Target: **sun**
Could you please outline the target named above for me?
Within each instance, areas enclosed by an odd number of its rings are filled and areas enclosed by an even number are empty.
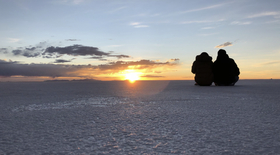
[[[129,80],[130,83],[134,83],[135,81],[140,79],[139,74],[136,72],[128,72],[130,73],[126,73],[125,76],[125,80]]]

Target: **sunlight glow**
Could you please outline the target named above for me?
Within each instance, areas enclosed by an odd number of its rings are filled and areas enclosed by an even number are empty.
[[[135,81],[140,79],[140,78],[139,74],[141,73],[138,73],[133,70],[127,70],[127,73],[125,73],[125,80],[129,80],[130,83],[134,83]]]

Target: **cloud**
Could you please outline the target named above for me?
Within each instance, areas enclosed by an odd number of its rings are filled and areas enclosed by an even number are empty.
[[[199,36],[204,36],[205,37],[218,34],[219,33],[205,33],[203,34],[199,34]]]
[[[146,28],[150,26],[147,25],[137,25],[133,27],[137,28]]]
[[[169,61],[165,62],[161,62],[149,60],[131,61],[123,61],[111,62],[107,64],[101,65],[100,65],[97,67],[101,70],[112,70],[116,71],[130,69],[151,69],[159,67],[170,67],[178,65],[179,59],[173,59],[175,60],[171,62]]]
[[[16,50],[12,50],[12,53],[17,56],[20,55],[27,57],[36,57],[40,55],[42,53],[36,50],[38,49],[35,47],[31,47],[33,48],[20,48]]]
[[[95,57],[90,57],[95,59],[99,58],[101,59],[105,56],[106,57],[115,57],[119,59],[124,58],[128,58],[131,56],[125,55],[114,55],[110,54],[113,52],[106,52],[100,51],[97,47],[93,47],[80,45],[71,45],[73,46],[59,47],[54,47],[52,46],[47,48],[43,54],[41,54],[46,56],[53,57],[58,57],[65,54],[67,55],[78,56],[93,56]]]
[[[47,48],[46,49],[42,55],[55,56],[60,55],[64,55],[64,54],[68,55],[77,56],[106,56],[110,54],[111,53],[108,53],[101,51],[96,47],[85,46],[81,45],[71,45],[73,46],[60,47],[56,47],[52,46]]]
[[[15,43],[20,41],[22,39],[14,38],[8,38],[8,42]]]
[[[214,29],[216,27],[204,27],[201,29],[205,30]]]
[[[85,1],[83,0],[73,0],[71,1],[75,4],[79,4]]]
[[[22,76],[31,77],[85,77],[87,78],[93,75],[108,74],[118,73],[128,69],[141,70],[146,70],[146,72],[153,73],[153,69],[162,67],[164,71],[168,71],[170,67],[174,67],[178,65],[178,59],[172,59],[175,61],[169,62],[171,61],[162,62],[149,60],[131,61],[118,61],[96,66],[90,65],[73,65],[51,64],[34,64],[36,63],[28,64],[21,64],[15,61],[8,61],[0,59],[0,77]],[[65,60],[58,59],[57,62],[62,62]]]
[[[188,24],[201,23],[209,23],[214,21],[209,21],[203,20],[201,21],[185,21],[181,23],[184,24]]]
[[[87,46],[79,45],[75,45],[63,47],[57,47],[51,46],[47,47],[47,43],[45,42],[40,42],[40,43],[34,46],[24,47],[20,47],[16,49],[12,50],[7,48],[0,48],[0,52],[6,54],[11,53],[16,56],[32,57],[53,58],[58,58],[64,55],[75,56],[91,56],[95,58],[100,58],[101,61],[105,57],[114,57],[119,59],[124,58],[129,58],[130,56],[122,54],[118,55],[114,54],[111,54],[114,52],[105,52],[101,51],[96,47]]]
[[[251,15],[246,18],[256,18],[268,16],[273,16],[275,18],[280,18],[280,12],[261,12],[263,13],[259,13],[252,15]]]
[[[0,60],[0,76],[6,77],[17,76],[35,76],[60,77],[71,77],[76,76],[78,75],[74,73],[76,72],[82,68],[84,67],[82,66],[64,65],[44,64],[19,64],[18,62],[10,61]]]
[[[176,58],[174,59],[170,59],[170,62],[179,62],[180,59]]]
[[[7,64],[11,64],[18,63],[15,61],[10,61],[12,60],[7,61],[3,60],[0,59],[0,65]]]
[[[185,21],[181,23],[183,24],[194,24],[207,23],[221,22],[225,20],[224,19],[220,19],[218,20],[204,20],[190,21]]]
[[[246,22],[234,21],[229,24],[234,25],[249,25],[253,22],[248,21]]]
[[[40,56],[43,51],[44,51],[44,47],[45,47],[47,43],[45,42],[42,42],[38,43],[38,44],[34,46],[22,47],[18,47],[17,49],[7,48],[0,48],[0,52],[4,53],[5,54],[11,53],[16,56],[32,57],[36,57]]]
[[[225,5],[226,4],[215,4],[217,5],[213,5],[201,8],[189,10],[181,12],[179,13],[182,14],[193,12],[202,11],[212,9],[221,7]]]
[[[97,59],[101,61],[107,61],[109,60],[102,58],[104,57],[99,57],[93,56],[95,57],[90,57],[86,59]]]
[[[81,40],[75,39],[66,39],[66,41],[79,41]]]
[[[107,45],[109,46],[105,46],[108,47],[121,47],[125,45]]]
[[[231,42],[226,42],[220,45],[214,47],[216,48],[222,48],[228,46],[232,46],[234,44]]]
[[[270,65],[279,64],[280,62],[280,61],[270,61],[272,62],[268,62],[261,64],[264,65]]]
[[[279,24],[280,22],[280,20],[271,20],[273,21],[268,21],[265,23],[270,24],[275,23]]]
[[[58,0],[59,3],[70,4],[78,5],[79,4],[85,1],[86,0]],[[56,0],[55,2],[57,2]]]
[[[125,58],[130,58],[130,56],[126,55],[110,55],[107,57],[117,57],[118,59]]]
[[[56,59],[54,63],[62,63],[71,62],[73,60],[68,60],[60,59]]]
[[[8,53],[8,49],[6,48],[0,48],[0,53],[8,54],[6,53]]]
[[[150,27],[148,25],[144,25],[138,22],[133,22],[129,24],[135,28],[145,28]]]
[[[139,25],[141,24],[137,22],[134,22],[130,23],[130,25],[135,26],[135,25]]]
[[[120,11],[128,7],[124,6],[123,6],[118,8],[117,8],[108,12],[109,13],[115,13]]]

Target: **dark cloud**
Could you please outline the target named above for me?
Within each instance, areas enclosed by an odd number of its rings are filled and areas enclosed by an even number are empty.
[[[32,51],[36,50],[36,47],[32,47],[30,48],[26,48],[26,50]]]
[[[0,48],[0,53],[8,54],[6,53],[8,53],[8,49],[6,48]]]
[[[66,39],[66,41],[80,41],[77,39]]]
[[[33,53],[29,52],[24,52],[22,55],[26,57],[36,57],[40,55],[40,53],[38,52]]]
[[[56,56],[67,54],[65,55],[80,56],[96,56],[91,58],[96,58],[100,57],[101,61],[103,58],[101,58],[105,56],[108,57],[116,57],[120,59],[121,58],[127,58],[130,56],[126,55],[111,55],[112,52],[106,52],[100,51],[97,47],[93,47],[80,45],[71,45],[73,46],[59,47],[54,47],[52,46],[47,48],[43,54],[44,55],[48,55],[46,56],[53,57],[53,56],[58,57]]]
[[[90,65],[65,65],[59,64],[61,65],[55,64],[21,64],[15,61],[6,61],[0,59],[0,76],[5,77],[18,76],[22,76],[51,77],[89,77],[93,75],[103,74],[107,74],[120,72],[124,70],[133,68],[134,69],[144,69],[151,70],[147,72],[155,72],[150,69],[152,69],[160,67],[164,67],[164,71],[166,71],[171,67],[178,65],[178,61],[170,62],[169,61],[165,62],[161,62],[148,60],[132,61],[121,61],[111,62],[107,64],[95,66]],[[71,61],[71,60],[56,59],[56,63],[61,63]]]
[[[15,55],[19,55],[22,54],[22,50],[14,50],[11,52]]]
[[[126,55],[109,55],[109,57],[117,57],[118,59],[125,58],[130,58],[130,56]]]
[[[44,42],[40,42],[34,47],[39,48],[43,48],[47,46],[47,42],[45,40]],[[30,47],[32,47],[31,45]]]
[[[105,59],[102,57],[91,57],[87,59],[97,59],[101,61],[107,61],[107,59]]]
[[[40,55],[40,54],[41,53],[36,50],[38,48],[34,47],[31,47],[33,48],[27,48],[23,49],[21,48],[14,50],[12,50],[12,53],[17,56],[21,55],[27,57],[36,57]]]
[[[41,56],[44,58],[48,58],[49,59],[54,57],[51,56]],[[60,56],[55,57],[58,58]]]
[[[226,42],[217,46],[214,47],[216,48],[222,48],[228,46],[232,46],[234,44],[231,42]]]
[[[128,58],[131,56],[120,54],[122,55],[112,55],[113,52],[104,52],[100,50],[96,47],[87,46],[79,45],[75,45],[63,47],[57,47],[51,46],[47,47],[47,43],[45,42],[40,42],[40,43],[34,46],[24,47],[20,47],[14,50],[10,50],[6,48],[0,48],[0,52],[6,54],[10,51],[13,55],[17,56],[32,57],[53,58],[58,58],[64,55],[77,56],[94,56],[91,58],[98,58],[103,61],[105,60],[104,57],[114,57],[119,59],[124,58]],[[69,40],[74,41],[74,38]]]
[[[171,59],[171,61],[179,61],[181,59],[176,58],[175,59]]]
[[[0,60],[0,76],[6,77],[17,76],[35,76],[60,77],[72,77],[76,76],[77,77],[79,76],[76,72],[84,68],[88,68],[92,66],[84,66],[64,65],[44,64],[20,64],[16,62],[10,61]]]
[[[57,59],[56,59],[54,63],[62,63],[71,62],[71,60]]]
[[[84,46],[80,45],[71,45],[73,46],[59,47],[54,47],[52,46],[47,48],[43,54],[44,55],[54,55],[59,54],[64,55],[62,54],[77,56],[106,56],[110,54],[105,52],[100,51],[97,47]]]
[[[10,61],[12,60],[8,61],[2,60],[0,58],[0,65],[7,64],[11,64],[18,63],[15,61]]]

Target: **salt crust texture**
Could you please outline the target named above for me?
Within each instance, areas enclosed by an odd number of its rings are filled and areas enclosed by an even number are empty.
[[[138,82],[131,84],[124,82],[68,82],[34,83],[0,83],[0,154],[26,154],[30,155],[51,154],[153,154],[244,154],[280,154],[280,80],[240,80],[235,87],[218,87],[214,86],[206,87],[194,86],[194,81],[160,81]]]

